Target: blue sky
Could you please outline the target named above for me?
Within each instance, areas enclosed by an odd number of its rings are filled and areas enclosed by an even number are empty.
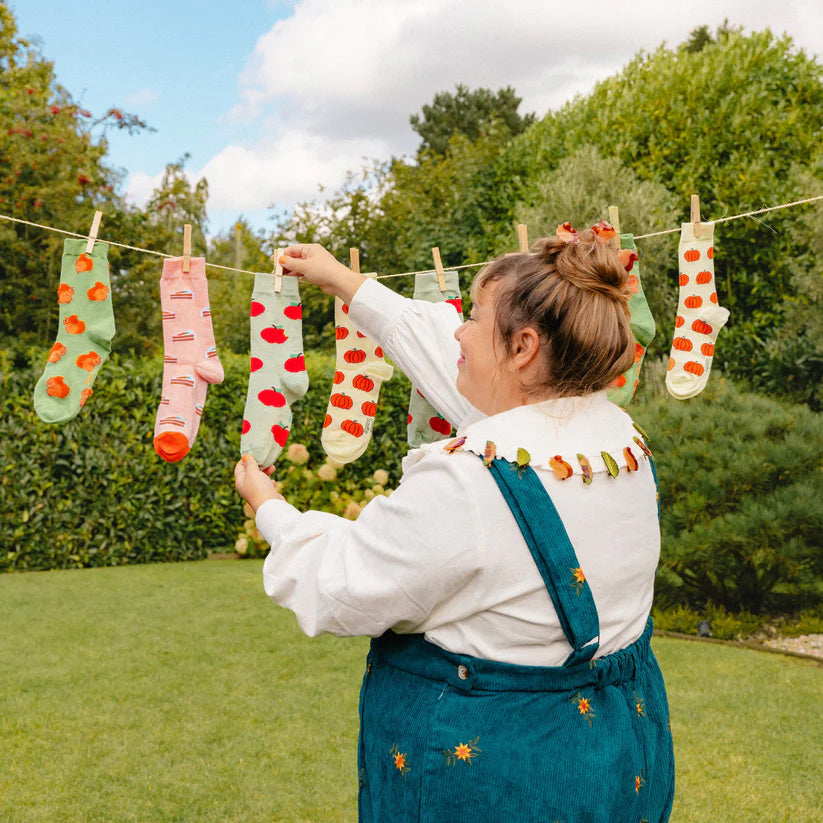
[[[622,3],[589,0],[570,15],[568,0],[242,0],[233,4],[211,0],[90,3],[86,0],[9,0],[22,35],[38,37],[44,57],[54,62],[58,80],[96,114],[117,105],[142,117],[158,131],[133,135],[111,133],[110,162],[124,171],[124,186],[133,202],[143,203],[157,183],[166,163],[190,153],[189,172],[208,179],[210,232],[226,230],[242,213],[257,227],[266,228],[271,204],[283,208],[316,196],[319,184],[334,190],[348,169],[359,169],[365,157],[383,159],[413,152],[417,142],[408,118],[439,91],[453,89],[456,83],[494,88],[512,84],[523,98],[522,110],[544,114],[617,71],[639,50],[681,42],[695,26],[729,21],[748,30],[788,31],[806,51],[823,56],[823,4],[818,0],[692,0],[688,4],[649,0]]]

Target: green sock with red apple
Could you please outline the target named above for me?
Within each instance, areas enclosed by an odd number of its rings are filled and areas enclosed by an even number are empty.
[[[407,427],[407,443],[414,449],[426,444],[449,436],[452,429],[451,423],[436,411],[415,386],[412,384],[409,405]],[[447,291],[441,291],[436,274],[431,272],[420,273],[415,276],[413,299],[431,302],[446,302],[453,306],[462,322],[462,302],[460,291],[458,274],[454,271],[445,271],[444,276]]]
[[[262,468],[272,466],[286,444],[292,420],[291,405],[306,394],[309,384],[303,353],[302,328],[302,306],[296,277],[283,276],[280,293],[274,291],[275,278],[273,274],[257,273],[250,308],[250,375],[241,433],[241,454],[250,454]]]

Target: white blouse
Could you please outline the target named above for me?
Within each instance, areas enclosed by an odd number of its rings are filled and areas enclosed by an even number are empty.
[[[605,392],[532,404],[486,418],[457,393],[454,383],[459,346],[452,336],[458,319],[451,306],[408,300],[370,279],[361,286],[350,306],[350,319],[379,344],[466,440],[452,453],[443,447],[455,438],[414,449],[404,458],[401,485],[388,497],[374,497],[355,522],[315,510],[303,513],[281,500],[266,501],[257,512],[256,525],[271,547],[263,569],[265,591],[276,602],[294,611],[302,629],[309,635],[378,636],[390,628],[400,633],[422,632],[428,640],[452,652],[524,665],[561,665],[571,651],[548,593],[514,518],[481,458],[490,440],[499,455],[513,462],[523,448],[556,506],[594,596],[600,622],[599,657],[629,645],[642,634],[651,607],[654,576],[659,554],[656,490],[644,443],[627,414],[608,400]],[[586,483],[578,455],[584,455],[591,467],[591,483]]]

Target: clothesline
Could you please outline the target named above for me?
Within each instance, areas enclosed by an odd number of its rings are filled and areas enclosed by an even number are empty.
[[[721,218],[711,221],[702,220],[703,223],[711,222],[715,224],[740,219],[778,210],[823,200],[823,194],[804,199]],[[0,219],[41,229],[81,239],[88,239],[88,235],[81,234],[3,214],[0,214]],[[98,242],[112,246],[142,253],[167,258],[179,256],[98,238]],[[230,272],[255,275],[259,272],[206,262],[207,267]],[[378,279],[387,279],[435,272],[433,268],[385,275],[378,275]],[[638,240],[680,232],[680,227],[635,236],[634,240]],[[454,271],[487,265],[491,260],[446,267]]]

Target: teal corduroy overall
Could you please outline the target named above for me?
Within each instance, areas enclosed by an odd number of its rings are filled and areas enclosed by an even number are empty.
[[[444,651],[419,635],[386,634],[372,641],[361,691],[358,763],[360,776],[359,819],[363,823],[532,823],[663,823],[669,819],[674,791],[674,761],[667,700],[661,672],[650,648],[651,620],[640,638],[622,650],[594,660],[600,627],[593,597],[552,500],[533,470],[495,459],[490,469],[525,537],[573,651],[561,667],[517,666]]]

